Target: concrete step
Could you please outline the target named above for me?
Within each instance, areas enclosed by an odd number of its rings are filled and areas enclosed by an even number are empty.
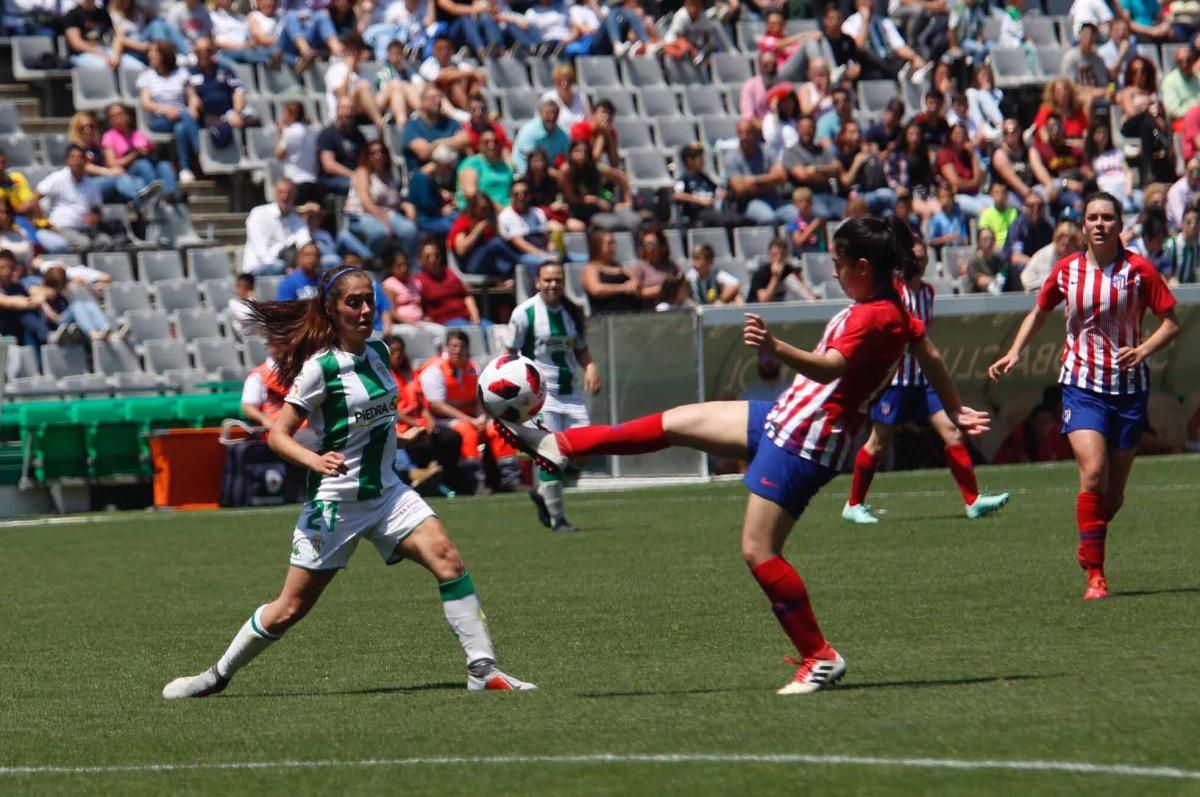
[[[18,118],[22,120],[23,125],[26,119],[31,120],[41,115],[41,107],[39,98],[34,95],[30,95],[26,92],[23,96],[18,96],[14,97],[10,100],[6,98],[6,102],[12,102],[16,107],[18,114]]]
[[[22,129],[30,136],[58,133],[66,134],[70,121],[69,117],[43,117],[39,115],[21,120]]]

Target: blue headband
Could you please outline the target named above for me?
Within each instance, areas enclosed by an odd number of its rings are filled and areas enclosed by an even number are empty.
[[[351,273],[361,271],[355,267],[344,266],[333,273],[332,277],[328,281],[322,291],[322,300],[327,298],[329,292],[337,281],[344,276]]]

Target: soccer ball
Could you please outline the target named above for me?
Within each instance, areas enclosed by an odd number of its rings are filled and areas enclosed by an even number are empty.
[[[523,423],[541,411],[546,397],[546,388],[537,365],[530,359],[516,355],[507,354],[501,356],[489,364],[479,376],[477,391],[479,400],[487,414],[494,418],[514,423]]]

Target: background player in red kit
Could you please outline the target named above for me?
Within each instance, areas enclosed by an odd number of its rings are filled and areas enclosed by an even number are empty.
[[[871,408],[872,431],[868,439],[856,456],[850,494],[841,514],[844,520],[861,524],[876,524],[880,521],[871,511],[865,500],[881,456],[891,445],[896,425],[906,423],[929,426],[943,439],[947,464],[962,494],[967,518],[976,519],[999,510],[1008,500],[1008,493],[993,495],[980,494],[970,453],[958,428],[950,419],[912,352],[906,351],[889,386]],[[926,245],[918,240],[914,248],[915,257],[904,266],[910,270],[898,272],[896,288],[903,304],[910,314],[930,326],[932,321],[935,290],[923,277],[928,261]]]
[[[748,313],[743,335],[746,344],[772,354],[798,372],[793,385],[774,405],[764,402],[712,402],[683,406],[614,426],[587,426],[551,433],[530,426],[502,425],[515,441],[547,467],[561,467],[569,458],[598,454],[641,454],[672,446],[687,446],[711,453],[752,459],[744,480],[750,492],[742,533],[742,554],[784,630],[800,654],[795,675],[780,694],[812,693],[837,681],[846,671],[845,661],[822,636],[802,578],[782,556],[783,545],[810,499],[846,464],[869,402],[884,387],[901,355],[910,345],[954,421],[970,433],[986,431],[989,416],[961,406],[958,393],[940,356],[925,336],[925,324],[905,311],[893,286],[893,265],[913,258],[913,239],[906,225],[873,218],[848,220],[836,233],[833,250],[837,278],[854,304],[838,313],[828,324],[815,351],[808,352],[774,339],[761,318]]]
[[[1012,369],[1029,340],[1041,329],[1051,311],[1065,301],[1066,339],[1058,382],[1063,386],[1063,432],[1067,437],[1078,465],[1080,484],[1076,505],[1079,540],[1076,559],[1088,575],[1084,600],[1102,599],[1108,595],[1104,564],[1107,527],[1123,503],[1125,487],[1147,419],[1150,376],[1147,359],[1179,335],[1174,296],[1149,260],[1124,249],[1121,243],[1121,201],[1104,192],[1092,194],[1084,204],[1084,232],[1087,249],[1059,260],[1040,290],[1035,308],[1024,319],[1008,352],[988,369],[994,381]],[[1147,308],[1160,318],[1159,327],[1143,342],[1141,324]]]

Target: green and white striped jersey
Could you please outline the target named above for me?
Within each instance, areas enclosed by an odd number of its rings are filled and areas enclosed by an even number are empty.
[[[310,471],[307,484],[309,500],[362,501],[379,497],[385,489],[400,480],[393,467],[396,449],[395,417],[399,391],[390,370],[387,346],[379,341],[369,341],[362,357],[337,349],[329,349],[307,359],[285,400],[307,416],[310,428],[320,441],[319,453],[340,452],[346,457],[347,473],[334,476],[323,476]]]
[[[579,363],[575,353],[588,350],[583,333],[564,307],[550,308],[539,293],[515,307],[509,323],[513,350],[535,361],[546,383],[548,393],[562,398],[582,394],[582,381],[579,377]]]

